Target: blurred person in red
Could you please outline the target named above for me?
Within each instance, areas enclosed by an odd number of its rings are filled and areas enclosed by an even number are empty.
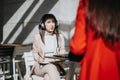
[[[70,41],[70,53],[68,54],[73,54],[79,56],[83,55],[83,58],[79,61],[81,66],[80,74],[79,76],[79,80],[120,80],[120,4],[119,6],[120,0],[80,0],[79,6],[78,7],[75,25],[75,32],[73,36]],[[72,57],[70,57],[70,60],[72,60]]]

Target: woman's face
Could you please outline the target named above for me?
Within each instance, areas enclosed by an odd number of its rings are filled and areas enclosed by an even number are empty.
[[[54,19],[48,19],[45,21],[46,31],[50,33],[54,31],[55,27],[55,23]]]

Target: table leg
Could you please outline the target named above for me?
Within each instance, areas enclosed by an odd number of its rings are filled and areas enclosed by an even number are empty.
[[[14,75],[13,74],[13,66],[12,55],[10,57],[10,70],[11,80],[15,80],[13,78]]]
[[[75,72],[75,70],[77,66],[78,63],[76,62],[70,61],[69,64],[69,69],[66,76],[66,80],[73,80]]]

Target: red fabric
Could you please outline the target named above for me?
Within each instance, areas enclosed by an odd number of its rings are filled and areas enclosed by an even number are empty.
[[[75,32],[70,42],[70,50],[74,53],[78,55],[84,52],[85,54],[85,55],[82,61],[80,74],[79,79],[80,80],[120,80],[120,45],[117,43],[115,43],[115,48],[114,50],[108,47],[104,42],[103,38],[102,37],[96,38],[98,39],[93,39],[93,37],[95,33],[93,30],[89,29],[89,30],[86,34],[86,15],[84,10],[86,10],[81,6],[83,5],[82,0],[80,0],[80,1],[77,13],[75,28]],[[89,2],[86,0],[87,4]]]

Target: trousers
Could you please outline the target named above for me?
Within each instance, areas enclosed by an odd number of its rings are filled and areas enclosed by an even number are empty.
[[[35,67],[33,71],[35,73],[32,73],[36,75],[44,78],[44,80],[60,80],[60,75],[58,71],[56,66],[50,63],[45,65],[41,65],[38,63]]]

